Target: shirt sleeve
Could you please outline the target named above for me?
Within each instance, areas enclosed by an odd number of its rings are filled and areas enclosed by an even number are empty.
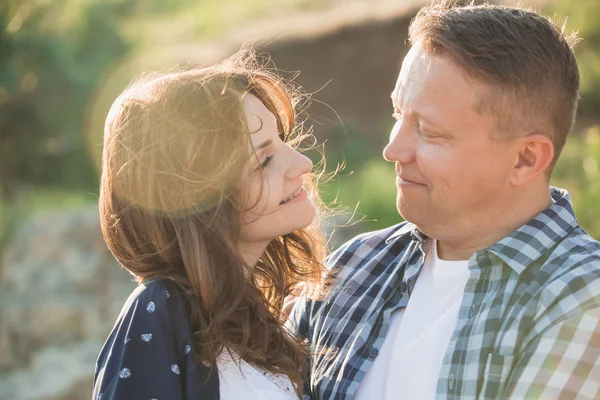
[[[544,333],[530,343],[520,355],[511,378],[511,383],[510,399],[600,399],[600,307],[590,309],[580,309],[555,324]]]
[[[134,291],[126,303],[98,359],[94,385],[94,399],[102,400],[169,399],[175,400],[188,398],[187,393],[190,387],[190,380],[194,363],[189,325],[179,294],[169,292],[169,287],[162,283],[153,282]]]

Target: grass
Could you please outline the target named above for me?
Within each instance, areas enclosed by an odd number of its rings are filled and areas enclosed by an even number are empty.
[[[165,45],[184,42],[193,43],[200,41],[213,39],[231,31],[250,25],[270,20],[277,17],[286,17],[293,13],[306,10],[326,7],[335,0],[280,0],[276,2],[269,0],[230,0],[226,1],[214,0],[206,0],[200,2],[190,3],[184,7],[175,7],[168,12],[157,13],[153,15],[141,14],[122,24],[124,35],[140,48],[154,48],[158,45]]]

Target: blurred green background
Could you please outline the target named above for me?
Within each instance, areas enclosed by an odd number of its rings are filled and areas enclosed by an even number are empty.
[[[294,77],[312,96],[309,125],[325,148],[328,171],[345,162],[345,169],[321,189],[326,202],[336,200],[345,213],[328,222],[327,228],[351,221],[350,226],[337,228],[331,243],[332,247],[356,233],[388,226],[401,221],[395,207],[395,168],[380,156],[393,124],[390,96],[405,52],[407,28],[419,5],[427,0],[0,0],[0,398],[19,400],[72,400],[90,397],[95,360],[127,296],[135,286],[130,275],[118,267],[102,240],[96,208],[103,122],[111,103],[133,77],[147,70],[166,69],[180,63],[205,64],[219,61],[249,42],[268,53],[284,77]],[[536,8],[562,24],[568,15],[567,31],[578,30],[583,40],[576,50],[582,77],[581,101],[577,123],[555,171],[552,183],[570,190],[580,224],[600,240],[600,26],[595,20],[600,14],[600,0],[504,0]]]
[[[328,23],[327,10],[343,3],[335,0],[239,0],[190,2],[178,0],[4,0],[0,8],[0,246],[8,241],[22,221],[40,212],[55,209],[75,209],[96,203],[98,186],[98,161],[101,150],[102,121],[111,101],[131,78],[141,71],[168,67],[170,63],[184,59],[191,62],[211,62],[228,55],[241,43],[270,35],[260,31],[262,25],[269,29],[269,22],[293,15],[326,15],[314,25],[318,30]],[[335,199],[350,212],[356,211],[354,219],[363,219],[353,230],[368,230],[386,226],[399,221],[394,205],[395,190],[393,167],[381,159],[381,151],[393,122],[389,116],[388,96],[394,83],[390,75],[386,82],[387,89],[373,95],[382,97],[380,109],[362,109],[360,92],[354,92],[354,102],[340,106],[341,123],[332,111],[322,107],[314,113],[315,134],[325,141],[329,168],[344,160],[346,167],[337,179],[324,187],[323,197],[329,201]],[[600,26],[590,16],[600,16],[600,0],[556,0],[532,4],[561,23],[568,16],[567,30],[578,30],[584,41],[576,48],[582,77],[581,100],[577,126],[570,139],[554,174],[553,184],[570,189],[580,222],[594,237],[600,238],[600,185],[598,167],[600,151]],[[324,101],[337,111],[337,98],[346,96],[335,89],[336,76],[320,76],[318,80],[304,81],[301,59],[295,64],[282,47],[294,48],[294,40],[315,43],[319,38],[304,34],[305,39],[281,35],[281,40],[268,42],[263,48],[284,54],[273,58],[278,67],[282,63],[291,73],[300,70],[299,82],[308,86],[316,102],[321,99],[319,89],[330,92]],[[395,61],[388,68],[397,71],[404,52],[386,43],[383,48]],[[329,34],[328,45],[338,49],[353,47],[349,39]],[[316,55],[307,67],[320,69]],[[385,64],[373,61],[372,74]],[[367,74],[353,79],[369,82]],[[177,53],[196,53],[192,57],[181,57]],[[380,18],[370,25],[386,24]],[[361,125],[361,114],[370,122]],[[368,2],[348,1],[355,5]]]

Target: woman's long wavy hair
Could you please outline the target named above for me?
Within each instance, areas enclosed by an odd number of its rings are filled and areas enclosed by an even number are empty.
[[[253,50],[246,48],[216,66],[164,74],[149,74],[132,83],[115,101],[106,120],[99,207],[104,238],[113,255],[140,283],[159,278],[171,279],[183,292],[189,306],[196,361],[215,364],[217,356],[224,350],[231,351],[244,360],[271,372],[289,375],[299,394],[307,360],[307,352],[303,345],[281,326],[285,318],[281,311],[286,296],[302,288],[317,297],[323,287],[325,242],[318,225],[322,207],[314,181],[316,175],[306,177],[307,190],[318,211],[312,226],[273,239],[256,265],[247,266],[236,247],[242,213],[237,195],[243,184],[245,166],[251,156],[250,135],[242,101],[244,94],[252,93],[276,116],[281,138],[296,145],[308,135],[296,115],[307,99],[299,89],[259,63]]]

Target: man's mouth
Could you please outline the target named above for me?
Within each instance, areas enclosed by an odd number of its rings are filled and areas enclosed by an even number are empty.
[[[288,202],[302,193],[303,189],[302,185],[299,189],[294,192],[289,196],[284,199],[279,203],[280,205],[284,204]]]

